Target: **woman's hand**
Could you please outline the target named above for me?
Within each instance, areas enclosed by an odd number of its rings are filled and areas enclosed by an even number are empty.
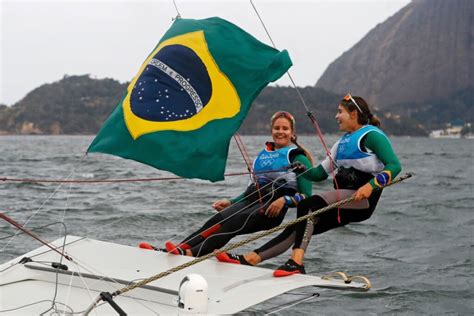
[[[212,204],[212,207],[218,211],[220,211],[231,205],[231,201],[227,199],[222,199],[217,201]]]
[[[285,201],[283,197],[281,197],[279,198],[270,204],[265,213],[267,216],[271,218],[278,217],[285,204]]]
[[[355,201],[358,201],[369,198],[372,193],[373,189],[370,183],[366,183],[365,185],[361,187],[355,192],[353,196]]]

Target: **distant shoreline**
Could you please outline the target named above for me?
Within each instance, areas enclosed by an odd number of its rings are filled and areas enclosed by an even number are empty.
[[[63,136],[73,137],[96,136],[96,134],[4,134],[0,133],[0,137],[65,137]],[[405,138],[429,138],[431,137],[420,135],[413,136],[409,135],[389,135],[390,137]],[[270,135],[264,134],[239,134],[242,136],[259,136],[264,137]],[[324,136],[333,137],[337,137],[342,134],[336,134],[330,133],[328,134],[324,134]],[[309,137],[313,136],[317,136],[313,134],[300,134],[297,136]],[[430,138],[433,139],[448,139],[446,138]],[[458,138],[461,139],[467,139],[465,138]]]

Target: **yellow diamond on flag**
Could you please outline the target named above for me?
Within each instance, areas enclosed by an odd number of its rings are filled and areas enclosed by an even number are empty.
[[[190,131],[198,129],[213,120],[233,117],[239,113],[241,104],[239,97],[233,84],[219,68],[209,50],[203,31],[195,31],[170,38],[164,41],[150,54],[129,86],[122,104],[125,122],[131,136],[135,139],[145,134],[160,131]]]

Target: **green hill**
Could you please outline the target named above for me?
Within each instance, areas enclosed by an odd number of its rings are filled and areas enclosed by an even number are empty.
[[[126,84],[121,84],[117,81],[112,79],[93,79],[86,75],[81,76],[66,76],[60,81],[40,86],[29,93],[21,100],[9,108],[0,108],[0,132],[14,134],[92,134],[96,133],[126,89]]]
[[[112,79],[94,79],[87,75],[81,76],[67,76],[56,82],[40,86],[29,93],[21,100],[10,107],[0,105],[0,134],[95,134],[123,96],[128,85]],[[314,134],[314,129],[309,120],[296,90],[289,87],[267,87],[257,98],[240,130],[240,134],[267,134],[269,130],[269,121],[272,114],[279,110],[286,110],[293,113],[297,121],[297,130],[299,134]],[[336,132],[335,115],[336,107],[341,96],[316,87],[306,87],[299,89],[308,106],[315,116],[323,132]],[[385,111],[381,117],[384,129],[390,134],[405,135],[426,135],[426,129],[414,119],[403,119],[396,114]]]

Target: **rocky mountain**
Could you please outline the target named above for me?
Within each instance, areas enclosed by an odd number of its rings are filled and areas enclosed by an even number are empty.
[[[439,110],[439,106],[433,109],[432,105],[439,105],[441,100],[446,101],[443,106],[452,107],[456,112],[456,116],[464,118],[462,112],[473,109],[473,99],[464,104],[453,106],[450,100],[467,93],[474,88],[474,0],[414,0],[384,22],[378,25],[373,29],[353,47],[331,63],[316,84],[316,87],[342,94],[349,91],[356,95],[366,96],[370,102],[382,109],[389,108],[404,115],[413,114],[407,109],[412,108],[415,112],[421,110]],[[469,118],[472,122],[472,113]]]
[[[0,134],[93,134],[97,133],[104,121],[111,113],[126,92],[127,83],[120,83],[112,79],[95,79],[85,76],[65,76],[62,80],[36,88],[11,107],[0,106]],[[267,134],[269,130],[269,121],[272,114],[280,110],[286,110],[293,113],[297,122],[297,133],[302,134],[315,134],[314,128],[311,124],[295,89],[288,87],[266,87],[255,101],[239,132],[243,134]],[[299,88],[310,109],[316,117],[323,132],[335,133],[337,128],[334,119],[335,112],[341,95],[331,93],[319,88],[311,87]],[[399,117],[387,112],[382,115],[383,128],[390,134],[405,135],[426,135],[427,131],[415,120],[401,121]]]

